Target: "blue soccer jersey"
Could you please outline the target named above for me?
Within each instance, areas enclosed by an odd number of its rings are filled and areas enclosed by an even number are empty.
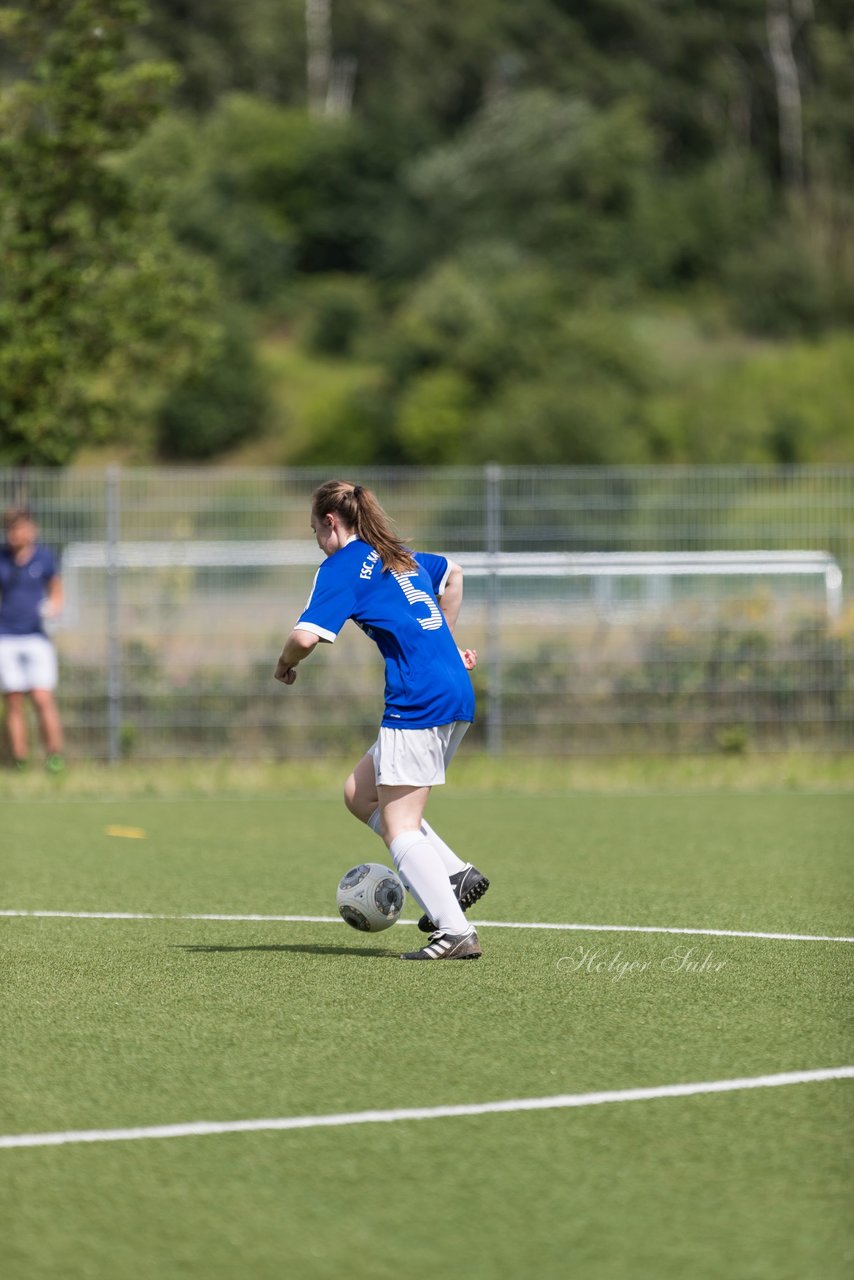
[[[320,564],[310,597],[296,627],[315,634],[322,640],[333,643],[345,622],[351,618],[376,643],[385,660],[385,705],[382,726],[409,729],[431,728],[458,720],[471,721],[474,716],[474,694],[471,681],[437,599],[444,589],[450,566],[446,557],[422,553],[414,556],[419,569],[414,573],[384,572],[379,555],[368,543],[355,538]]]
[[[50,549],[39,544],[33,550],[31,557],[25,564],[16,564],[12,551],[8,546],[0,546],[0,635],[21,635],[40,634],[44,632],[40,606],[46,594],[49,583],[56,576],[57,570],[54,556]]]

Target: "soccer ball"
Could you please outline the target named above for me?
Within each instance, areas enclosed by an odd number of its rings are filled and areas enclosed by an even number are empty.
[[[405,894],[402,883],[394,871],[381,864],[373,863],[363,863],[349,870],[343,877],[338,886],[336,897],[339,913],[348,924],[359,931],[377,932],[387,929],[397,921],[403,906]]]

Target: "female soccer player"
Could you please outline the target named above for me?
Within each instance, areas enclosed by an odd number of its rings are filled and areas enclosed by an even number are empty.
[[[289,686],[295,682],[298,663],[310,655],[319,641],[333,642],[349,617],[377,644],[385,660],[385,708],[377,741],[355,767],[345,786],[346,807],[384,839],[402,881],[424,912],[418,927],[431,934],[425,946],[400,958],[422,960],[480,958],[481,950],[476,932],[463,913],[485,893],[490,883],[473,865],[462,862],[422,818],[431,787],[445,782],[445,772],[474,716],[474,694],[468,673],[477,663],[476,651],[458,649],[452,635],[462,599],[462,569],[446,557],[408,551],[370,489],[333,479],[317,489],[312,498],[311,527],[327,559],[319,567],[308,603],[283,647],[274,678]]]

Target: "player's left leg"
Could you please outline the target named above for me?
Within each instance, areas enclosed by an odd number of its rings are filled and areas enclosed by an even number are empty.
[[[423,810],[430,792],[429,786],[378,785],[378,795],[384,841],[392,855],[397,870],[406,886],[441,929],[457,934],[469,932],[465,918],[451,887],[443,862],[421,830]]]
[[[54,759],[61,759],[63,748],[63,736],[61,722],[58,710],[52,690],[39,688],[31,691],[31,697],[36,710],[43,744],[49,760]]]
[[[468,911],[488,890],[490,882],[473,864],[462,861],[423,820],[421,829],[442,857],[452,889],[463,912]],[[469,727],[468,722],[457,722],[441,727],[436,731],[445,769],[449,766]],[[435,920],[426,911],[418,921],[418,929],[431,934],[437,927]]]

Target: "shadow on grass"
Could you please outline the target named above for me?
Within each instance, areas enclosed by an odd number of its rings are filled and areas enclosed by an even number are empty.
[[[396,958],[400,953],[387,948],[312,945],[308,944],[271,944],[249,945],[191,944],[175,944],[172,949],[180,949],[191,952],[200,953],[269,952],[284,952],[323,955],[349,955],[369,957],[383,956]]]

